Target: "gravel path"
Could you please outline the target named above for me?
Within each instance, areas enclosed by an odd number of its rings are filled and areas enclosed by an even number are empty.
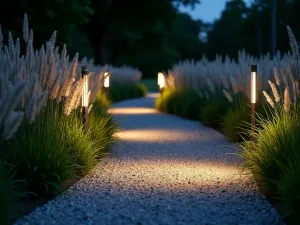
[[[153,109],[154,93],[145,98],[126,101],[113,105],[112,112],[123,130],[118,135],[120,139],[119,144],[114,144],[112,154],[104,159],[86,176],[61,195],[54,199],[17,222],[16,225],[27,224],[43,224],[48,225],[55,224],[68,225],[79,224],[112,225],[152,225],[157,224],[166,225],[187,224],[200,225],[204,224],[209,225],[218,224],[222,225],[267,224],[282,224],[275,210],[261,194],[250,175],[241,175],[240,167],[242,161],[236,156],[225,153],[237,152],[232,144],[219,133],[196,122],[186,120],[175,116],[159,113]]]

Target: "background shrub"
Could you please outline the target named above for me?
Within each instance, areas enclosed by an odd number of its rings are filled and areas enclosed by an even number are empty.
[[[248,138],[248,134],[245,133],[245,127],[243,124],[246,122],[250,122],[251,116],[250,118],[251,110],[250,112],[251,109],[249,105],[245,101],[241,101],[234,107],[228,110],[227,114],[224,116],[222,124],[222,130],[223,134],[233,141],[238,142]]]
[[[247,132],[249,126],[248,126],[251,122],[251,108],[248,100],[244,96],[239,96],[234,103],[232,109],[231,107],[223,118],[222,122],[222,130],[223,134],[233,141],[238,142],[249,139],[249,132]],[[271,111],[270,107],[262,102],[258,102],[256,105],[256,118],[261,117],[266,118],[270,115]],[[257,126],[261,126],[258,123]]]
[[[112,85],[109,87],[107,95],[108,95],[108,99],[112,101],[112,102],[116,102],[128,99],[142,97],[146,95],[147,93],[147,89],[145,85],[135,82],[129,82],[131,83],[120,84],[116,84]]]
[[[105,92],[101,91],[99,91],[96,98],[95,103],[93,105],[93,110],[91,111],[95,111],[98,115],[106,114],[106,112],[109,108],[111,104],[111,100],[109,100],[107,94]]]
[[[201,104],[203,101],[195,90],[191,89],[178,90],[170,88],[166,88],[163,92],[161,96],[156,100],[156,108],[161,111],[174,114],[185,117],[186,118],[194,120],[199,120],[200,116]]]
[[[201,109],[201,119],[205,125],[215,128],[221,128],[222,126],[222,122],[224,117],[232,106],[232,105],[225,97],[222,93],[216,95],[212,98],[205,104],[203,106]]]

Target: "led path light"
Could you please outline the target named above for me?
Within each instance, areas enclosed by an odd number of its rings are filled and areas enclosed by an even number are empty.
[[[82,66],[82,78],[84,79],[84,83],[82,97],[82,114],[83,124],[85,132],[89,131],[88,130],[88,110],[89,106],[88,91],[88,73],[86,67],[87,66]]]
[[[255,106],[257,99],[257,65],[251,65],[251,140],[253,141],[254,139],[252,134],[254,134],[255,128]]]
[[[105,72],[104,75],[104,86],[105,88],[109,88],[110,82],[109,78],[110,80],[110,74],[107,72]]]
[[[159,72],[158,75],[158,84],[160,93],[162,93],[165,85],[165,78],[163,73]]]

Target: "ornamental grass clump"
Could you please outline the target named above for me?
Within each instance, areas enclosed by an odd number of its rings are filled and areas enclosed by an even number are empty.
[[[300,179],[300,173],[297,163],[299,163],[300,153],[299,149],[300,141],[300,135],[299,131],[300,127],[300,118],[299,109],[288,113],[282,108],[267,119],[260,118],[258,122],[260,128],[257,128],[254,137],[254,142],[250,141],[246,141],[240,144],[242,150],[240,154],[245,160],[245,165],[247,169],[251,171],[256,179],[261,185],[264,191],[276,199],[281,200],[282,210],[287,217],[296,218],[299,214],[300,196],[298,191]]]
[[[34,193],[38,196],[42,196],[60,191],[63,184],[67,181],[73,180],[84,174],[93,167],[104,150],[111,141],[114,124],[109,124],[103,121],[111,120],[107,113],[96,114],[93,120],[99,122],[99,126],[93,125],[85,135],[81,118],[81,99],[84,80],[81,76],[81,66],[85,65],[90,72],[94,62],[85,58],[80,61],[77,53],[70,62],[65,44],[61,51],[55,46],[56,36],[55,31],[49,41],[38,50],[34,50],[33,45],[34,36],[32,30],[29,30],[27,15],[24,15],[23,38],[14,40],[10,33],[8,37],[7,45],[3,45],[3,39],[0,31],[0,105],[1,109],[0,116],[0,152],[14,168],[15,178],[25,180],[27,184],[27,191]],[[104,70],[88,74],[90,91],[89,90],[90,109],[102,85]],[[25,45],[24,55],[21,55],[21,44]]]
[[[299,93],[299,48],[291,29],[287,27],[293,55],[289,59],[288,67],[281,67],[279,71],[275,67],[274,74],[274,82],[269,81],[270,89],[269,93],[266,91],[263,92],[269,105],[274,109],[267,119],[259,117],[258,126],[253,134],[254,141],[246,141],[240,144],[242,150],[240,154],[245,160],[245,165],[248,170],[251,171],[258,182],[265,192],[274,199],[279,201],[279,210],[285,219],[289,224],[299,224],[300,202],[299,187],[300,189],[300,153],[299,149],[300,141],[300,116]]]
[[[140,81],[142,74],[139,70],[126,66],[118,67],[114,67],[110,65],[100,66],[94,67],[91,66],[91,70],[96,71],[100,71],[98,76],[94,78],[104,80],[104,74],[109,72],[109,87],[105,90],[101,89],[103,88],[103,82],[95,82],[98,84],[102,84],[97,87],[91,90],[102,90],[101,95],[106,95],[111,102],[116,102],[132,98],[142,97],[146,95],[148,91],[145,85],[141,84]],[[99,95],[99,91],[95,92],[91,91],[91,101],[95,101],[97,99],[97,95]]]

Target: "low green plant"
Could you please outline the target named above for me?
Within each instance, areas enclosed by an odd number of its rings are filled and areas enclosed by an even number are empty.
[[[249,139],[249,132],[247,132],[248,125],[251,123],[251,109],[249,101],[248,99],[241,95],[236,97],[232,107],[228,110],[226,114],[223,118],[221,123],[222,125],[222,130],[223,134],[233,141],[236,142],[240,142]],[[258,102],[255,110],[256,114],[256,118],[260,117],[264,118],[268,118],[272,110],[266,103]],[[257,126],[261,126],[258,123]]]
[[[293,112],[287,113],[282,110],[275,112],[268,119],[260,118],[258,122],[260,126],[256,128],[256,132],[253,134],[254,138],[254,142],[246,141],[240,144],[242,150],[240,154],[245,160],[245,166],[251,171],[263,188],[265,192],[272,193],[275,198],[281,200],[281,209],[287,220],[299,222],[300,202],[299,188],[300,186],[300,153],[299,149],[300,143],[300,118],[299,109]]]
[[[109,108],[111,104],[111,102],[108,98],[107,94],[102,91],[99,91],[97,95],[97,97],[93,105],[93,111],[97,111],[97,113],[102,114],[102,113],[107,111]]]
[[[196,91],[192,89],[184,89],[178,90],[170,88],[166,88],[163,92],[161,96],[156,100],[156,108],[161,111],[174,114],[190,119],[195,120],[199,120],[200,118],[200,112],[201,108],[205,101],[202,99],[200,97]]]
[[[201,119],[205,125],[215,128],[221,128],[222,126],[222,122],[224,117],[228,111],[232,106],[232,104],[226,99],[222,93],[218,95],[216,95],[212,98],[204,105],[203,106],[201,110]]]
[[[116,123],[112,122],[112,117],[108,114],[105,115],[104,112],[100,114],[96,111],[91,111],[89,118],[89,130],[91,138],[96,141],[96,145],[98,146],[98,156],[99,156],[105,153],[109,150],[109,144],[114,141],[115,137],[113,136],[114,134],[118,129]]]
[[[60,190],[61,185],[66,181],[74,179],[89,171],[97,162],[98,158],[102,154],[112,139],[112,135],[115,131],[115,125],[112,123],[111,118],[104,109],[93,110],[90,116],[90,127],[87,135],[83,128],[80,109],[75,110],[67,117],[63,115],[63,106],[53,101],[49,101],[47,105],[41,112],[34,123],[24,122],[16,134],[15,138],[8,141],[3,139],[1,143],[1,153],[7,156],[9,162],[16,165],[16,177],[20,179],[24,179],[28,184],[29,191],[36,193],[38,195],[42,196],[46,193],[52,193]]]
[[[179,103],[178,102],[179,107],[177,107],[177,112],[174,113],[178,114],[186,118],[194,120],[200,120],[200,116],[201,112],[203,99],[201,99],[198,93],[193,89],[184,89],[183,91],[182,89],[178,99]]]
[[[242,125],[246,122],[250,122],[251,118],[250,114],[251,112],[250,105],[243,101],[241,101],[234,107],[229,109],[227,113],[223,118],[222,125],[222,130],[223,134],[233,141],[238,142],[248,138],[248,134],[245,133],[245,127]]]
[[[175,112],[178,106],[179,102],[178,103],[179,92],[178,90],[170,88],[168,88],[164,90],[160,96],[156,99],[155,106],[158,110],[163,111],[161,112],[171,113],[175,114]]]
[[[140,83],[136,82],[129,82],[131,83],[119,84],[114,84],[109,87],[107,95],[108,95],[108,99],[112,101],[112,102],[116,102],[128,99],[142,97],[146,95],[147,94],[147,90],[146,86]]]
[[[90,129],[86,135],[82,122],[82,118],[80,114],[80,110],[76,110],[70,115],[66,118],[65,129],[65,136],[64,143],[66,151],[69,153],[69,157],[73,160],[73,164],[75,167],[75,172],[77,176],[84,174],[90,170],[97,162],[98,157],[102,148],[100,144],[97,140],[92,138]]]
[[[62,115],[62,107],[54,102],[49,102],[45,108],[41,112],[34,123],[30,123],[25,120],[16,134],[14,138],[8,141],[2,140],[1,147],[1,152],[7,156],[8,162],[16,166],[16,177],[19,179],[24,179],[28,184],[29,191],[33,192],[39,195],[43,195],[59,188],[63,181],[75,178],[76,166],[73,159],[70,155],[69,146],[66,145],[68,138],[68,131],[66,131],[67,119],[66,117]]]
[[[16,180],[14,177],[15,172],[14,170],[15,168],[8,165],[7,164],[4,159],[0,159],[0,224],[5,225],[6,225],[10,224],[12,219],[14,219],[14,214],[13,212],[17,205],[17,201],[26,196],[26,194],[24,191],[24,182],[20,180]]]

